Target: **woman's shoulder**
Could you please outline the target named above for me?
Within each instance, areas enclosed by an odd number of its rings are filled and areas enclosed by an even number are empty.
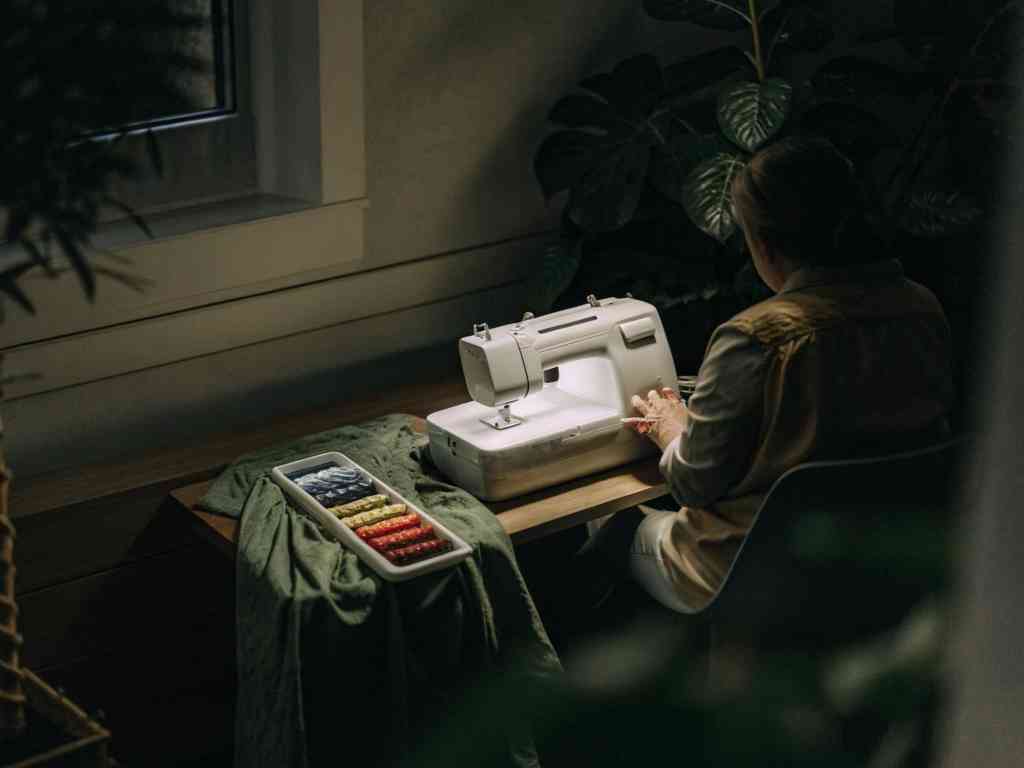
[[[838,316],[831,302],[812,293],[789,293],[773,296],[745,309],[719,327],[718,333],[741,333],[765,345],[774,346],[799,336],[812,332]]]

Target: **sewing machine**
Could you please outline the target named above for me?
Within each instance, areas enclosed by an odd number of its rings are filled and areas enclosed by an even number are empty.
[[[467,389],[473,401],[430,414],[427,419],[432,461],[453,482],[481,499],[498,501],[636,460],[656,450],[649,440],[624,427],[621,419],[635,415],[630,397],[668,386],[678,392],[676,369],[656,307],[630,297],[599,300],[590,295],[586,305],[538,317],[527,312],[522,321],[491,329],[485,324],[475,325],[473,334],[459,340],[459,352]]]

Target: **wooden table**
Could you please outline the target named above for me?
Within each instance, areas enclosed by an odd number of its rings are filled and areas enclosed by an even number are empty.
[[[525,543],[664,495],[667,491],[655,457],[538,491],[512,500],[488,504],[515,544]],[[237,523],[235,519],[208,513],[195,508],[211,483],[200,482],[177,489],[171,494],[191,516],[197,532],[224,552],[233,556],[237,540]],[[418,418],[415,423],[418,430],[425,431],[425,422]]]

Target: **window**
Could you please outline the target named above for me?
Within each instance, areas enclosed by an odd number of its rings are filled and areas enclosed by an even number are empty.
[[[177,104],[153,104],[142,98],[125,100],[134,110],[119,125],[134,132],[124,140],[126,149],[142,168],[150,168],[146,131],[153,131],[163,158],[161,174],[147,173],[143,179],[118,181],[113,195],[141,212],[154,212],[244,196],[256,192],[259,184],[254,118],[250,94],[248,0],[172,0],[176,9],[195,16],[201,23],[162,42],[182,55],[203,62],[202,70],[179,73],[190,99],[186,109]],[[96,131],[91,138],[103,138],[105,131]]]
[[[181,56],[183,60],[193,61],[198,69],[181,69],[176,78],[188,100],[183,111],[181,105],[153,103],[145,99],[123,98],[120,103],[129,111],[127,120],[122,114],[115,118],[119,130],[140,130],[165,128],[232,115],[236,112],[236,63],[235,58],[236,38],[242,30],[236,29],[234,8],[236,0],[165,0],[171,12],[182,13],[180,28],[170,22],[166,27],[156,20],[142,31],[155,38],[147,43],[148,47]],[[94,137],[112,133],[101,129],[86,135]]]

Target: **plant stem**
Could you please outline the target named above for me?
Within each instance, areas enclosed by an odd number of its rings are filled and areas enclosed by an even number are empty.
[[[715,0],[705,0],[705,2],[735,14],[749,22],[752,20],[737,9],[726,3]]]
[[[765,61],[765,67],[770,65],[777,45],[782,36],[785,31],[788,24],[793,15],[794,11],[790,10],[786,15],[776,31],[769,46]]]
[[[765,70],[763,56],[761,47],[760,28],[760,21],[757,10],[757,0],[748,0],[748,5],[753,41],[755,66],[756,68],[759,82],[763,81],[765,77]]]

